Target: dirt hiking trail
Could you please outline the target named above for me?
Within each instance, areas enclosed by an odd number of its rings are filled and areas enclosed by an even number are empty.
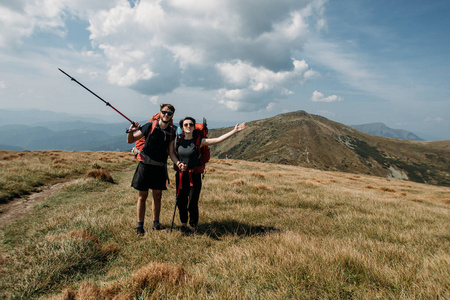
[[[41,187],[41,191],[33,193],[29,195],[14,199],[4,204],[0,204],[0,228],[10,223],[11,222],[31,213],[34,206],[38,204],[42,203],[49,197],[58,192],[66,185],[77,179],[61,182],[51,185]]]

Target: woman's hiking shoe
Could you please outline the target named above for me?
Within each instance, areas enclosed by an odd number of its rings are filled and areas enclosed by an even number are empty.
[[[182,225],[180,231],[185,234],[191,230],[186,226],[183,225],[183,227]]]
[[[136,234],[142,236],[145,234],[145,231],[143,227],[137,227],[136,230]]]
[[[154,230],[160,231],[158,230],[163,230],[166,228],[162,225],[160,224],[156,224],[158,225],[152,227],[153,231]]]
[[[195,229],[192,229],[187,226],[182,226],[181,229],[180,229],[183,234],[188,236],[190,235],[194,235],[195,231]]]

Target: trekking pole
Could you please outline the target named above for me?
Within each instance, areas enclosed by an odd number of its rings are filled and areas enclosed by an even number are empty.
[[[170,232],[172,232],[173,227],[174,223],[175,216],[177,205],[178,198],[179,186],[176,186],[176,200],[174,210],[172,221]],[[180,184],[182,183],[181,178],[179,178],[180,182]],[[177,174],[176,176],[178,175],[178,171],[176,174]],[[181,159],[180,161],[182,162]]]
[[[113,106],[108,102],[106,101],[96,94],[89,89],[74,78],[62,70],[63,69],[58,68],[60,71],[71,79],[71,81],[74,81],[91,93],[105,103],[105,104],[113,109],[123,117],[127,120],[134,125],[136,123],[134,122],[128,118]]]
[[[177,205],[177,197],[176,199],[175,206],[173,216],[171,227],[170,231],[171,233],[174,225],[174,223],[175,216]]]

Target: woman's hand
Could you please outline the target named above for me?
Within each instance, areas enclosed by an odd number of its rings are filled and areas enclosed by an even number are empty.
[[[180,161],[178,161],[177,166],[178,167],[180,171],[186,171],[187,169],[187,165],[184,163]]]
[[[245,123],[239,124],[240,123],[236,124],[234,129],[237,133],[238,132],[242,130],[245,129],[246,124]]]

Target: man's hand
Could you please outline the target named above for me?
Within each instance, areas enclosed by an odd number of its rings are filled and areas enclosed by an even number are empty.
[[[128,133],[132,133],[140,129],[141,126],[140,125],[137,121],[133,121],[133,122],[130,126],[128,130]]]

